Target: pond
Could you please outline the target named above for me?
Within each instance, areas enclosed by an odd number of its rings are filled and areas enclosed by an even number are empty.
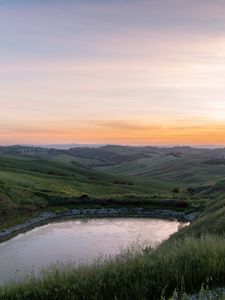
[[[72,263],[76,264],[83,263],[91,263],[96,257],[103,256],[116,255],[123,249],[135,243],[141,244],[146,243],[156,246],[178,230],[182,223],[175,221],[171,221],[158,219],[142,218],[86,218],[88,219],[65,220],[47,224],[33,229],[24,233],[21,233],[7,241],[0,244],[0,285],[4,284],[12,280],[21,280],[30,274],[39,275],[42,269],[57,263]]]

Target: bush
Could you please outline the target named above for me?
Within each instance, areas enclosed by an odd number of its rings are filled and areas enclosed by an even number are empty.
[[[88,194],[85,193],[81,195],[80,198],[81,199],[90,199],[90,198]]]
[[[179,188],[175,188],[172,190],[172,194],[173,193],[179,194],[180,193],[180,189]]]

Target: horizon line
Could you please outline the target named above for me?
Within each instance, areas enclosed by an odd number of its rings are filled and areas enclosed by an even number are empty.
[[[52,147],[53,148],[57,146],[59,147],[62,146],[66,146],[87,147],[92,147],[96,148],[97,147],[112,146],[133,147],[139,147],[139,148],[143,147],[147,147],[168,148],[182,147],[197,148],[201,148],[210,149],[225,148],[225,144],[195,144],[197,145],[189,144],[126,144],[106,143],[79,143],[73,142],[75,143],[47,143],[35,144],[31,143],[31,144],[18,143],[0,144],[0,147],[11,147],[15,146],[28,147],[44,147],[48,148]]]

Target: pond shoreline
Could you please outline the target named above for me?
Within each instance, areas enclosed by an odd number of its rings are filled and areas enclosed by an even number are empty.
[[[151,218],[157,218],[170,220],[174,220],[182,222],[191,222],[198,216],[198,212],[184,212],[162,209],[151,209],[138,207],[130,208],[109,208],[104,207],[100,208],[80,208],[72,209],[66,212],[45,212],[21,224],[16,225],[6,229],[0,232],[0,242],[8,239],[20,233],[41,225],[45,224],[52,221],[59,220],[67,218],[71,219],[82,218],[98,218],[111,217],[109,218],[118,217],[129,217],[144,218],[142,217]]]

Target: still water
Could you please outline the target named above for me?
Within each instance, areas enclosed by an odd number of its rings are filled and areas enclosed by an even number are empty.
[[[103,219],[85,219],[69,220],[52,223],[38,227],[24,233],[22,233],[11,239],[0,244],[0,283],[1,285],[12,280],[19,280],[23,279],[30,274],[40,274],[41,270],[52,264],[61,263],[73,263],[77,264],[81,262],[89,263],[99,256],[117,255],[123,249],[135,243],[145,243],[153,245],[157,245],[179,229],[182,224],[178,222],[158,219],[136,218],[105,218]]]

